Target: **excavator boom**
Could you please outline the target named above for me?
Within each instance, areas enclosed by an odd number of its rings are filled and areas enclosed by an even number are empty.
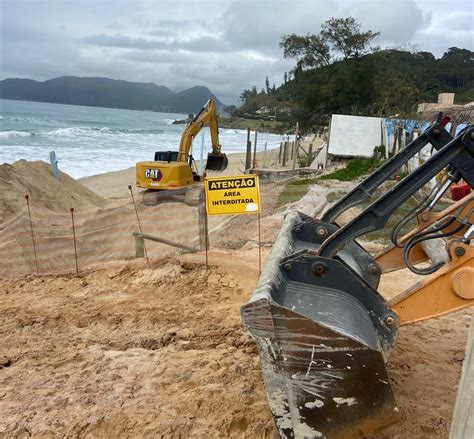
[[[212,148],[212,152],[208,155],[206,169],[210,170],[221,171],[226,169],[228,162],[226,155],[221,153],[221,146],[219,143],[217,114],[214,101],[211,97],[196,116],[187,125],[182,135],[178,155],[178,161],[184,162],[188,162],[190,152],[193,140],[203,127],[207,125],[209,126]]]
[[[395,343],[399,325],[435,316],[474,304],[473,279],[474,271],[471,244],[474,232],[467,199],[453,220],[459,224],[448,229],[445,224],[433,224],[431,229],[413,236],[406,242],[405,259],[409,261],[410,248],[421,242],[438,238],[440,233],[446,238],[447,260],[433,265],[430,273],[437,272],[423,283],[388,303],[377,291],[377,283],[363,269],[367,269],[376,276],[381,270],[373,258],[351,265],[351,258],[359,258],[354,251],[355,238],[384,227],[391,215],[417,191],[441,171],[448,170],[453,182],[461,178],[472,186],[474,182],[474,128],[470,125],[453,139],[442,127],[430,129],[425,138],[432,144],[431,134],[442,141],[432,157],[388,191],[342,228],[326,222],[315,220],[298,212],[288,214],[252,296],[241,312],[243,323],[256,340],[269,403],[279,436],[286,438],[326,437],[331,438],[364,437],[397,421],[398,413],[385,364]],[[355,189],[339,204],[347,206],[356,204],[364,192]],[[380,175],[366,180],[368,191],[372,190],[374,181],[382,182]],[[337,218],[338,207],[324,218],[329,221]],[[426,142],[422,139],[415,149]]]

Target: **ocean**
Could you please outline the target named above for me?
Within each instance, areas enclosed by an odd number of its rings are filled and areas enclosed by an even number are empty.
[[[45,103],[8,100],[0,99],[0,163],[11,163],[20,159],[49,161],[49,151],[55,151],[61,170],[76,178],[114,171],[134,166],[137,161],[153,160],[154,152],[160,150],[177,150],[184,126],[171,124],[176,119],[184,119],[188,116],[184,114],[165,113]],[[247,134],[246,130],[226,129],[220,128],[219,136],[223,153],[245,152]],[[257,149],[262,151],[266,141],[269,149],[277,147],[281,139],[278,135],[258,132]],[[211,142],[208,128],[203,128],[206,153],[211,151]],[[195,139],[194,156],[198,160],[201,143],[201,134]]]

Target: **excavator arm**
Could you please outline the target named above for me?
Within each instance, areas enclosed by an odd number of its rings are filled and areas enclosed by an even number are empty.
[[[224,170],[227,166],[228,161],[226,155],[221,153],[221,146],[219,143],[219,138],[218,123],[214,100],[210,98],[199,112],[187,125],[182,135],[178,155],[178,162],[188,162],[193,140],[203,127],[207,125],[210,131],[212,147],[212,151],[208,156],[206,169],[219,171]]]
[[[388,191],[342,228],[310,218],[298,212],[292,212],[287,216],[254,292],[248,303],[242,307],[242,321],[257,342],[270,407],[272,411],[279,436],[290,438],[320,437],[335,438],[362,437],[396,422],[398,413],[385,363],[395,343],[400,325],[432,317],[474,304],[472,243],[474,232],[469,213],[473,203],[466,199],[455,218],[459,226],[447,229],[447,224],[432,224],[432,228],[411,237],[406,243],[404,259],[410,269],[410,250],[421,242],[447,236],[446,252],[449,258],[441,263],[433,263],[426,272],[432,275],[422,284],[388,302],[379,294],[373,281],[363,272],[354,268],[345,252],[355,243],[354,239],[385,226],[389,217],[418,190],[442,170],[448,170],[453,182],[461,177],[472,186],[474,182],[474,127],[470,126],[439,149],[430,159]],[[362,265],[376,273],[380,268],[372,258],[372,263]]]

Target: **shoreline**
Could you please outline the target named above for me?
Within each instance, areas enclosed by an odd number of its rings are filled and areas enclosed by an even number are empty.
[[[135,165],[120,170],[107,172],[78,178],[77,181],[100,196],[106,198],[120,198],[128,196],[128,185],[132,185],[135,190],[142,190],[135,187]],[[244,173],[246,152],[235,152],[227,154],[229,163],[227,169],[218,175],[239,175]],[[273,168],[279,153],[279,148],[267,149],[267,164],[266,168]],[[257,151],[257,164],[263,162],[264,151]],[[199,168],[199,163],[197,160],[196,164]]]

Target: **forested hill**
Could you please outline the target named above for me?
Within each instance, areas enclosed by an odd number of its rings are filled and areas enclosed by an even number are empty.
[[[293,60],[296,65],[282,76],[283,82],[279,87],[271,86],[267,76],[264,87],[259,93],[256,84],[239,95],[243,105],[232,113],[236,116],[254,116],[260,113],[272,114],[276,119],[291,126],[297,121],[304,131],[314,131],[327,127],[332,114],[407,118],[416,117],[417,105],[423,102],[437,102],[438,93],[455,93],[455,104],[463,104],[474,101],[474,51],[456,47],[448,47],[441,57],[437,58],[431,52],[381,48],[373,44],[381,33],[362,29],[362,25],[354,17],[338,18],[333,17],[322,24],[318,33],[302,35],[292,34],[282,36],[280,43],[284,58]]]
[[[451,48],[440,58],[436,58],[429,52],[412,53],[407,51],[387,50],[335,62],[330,65],[307,69],[296,68],[292,80],[280,88],[277,92],[281,97],[288,97],[299,104],[300,108],[306,110],[305,116],[313,119],[333,113],[372,116],[389,116],[397,114],[405,118],[414,114],[419,102],[437,102],[438,93],[452,92],[456,94],[456,103],[466,103],[474,100],[474,53],[465,49]]]
[[[65,76],[41,82],[28,79],[11,78],[0,81],[0,98],[8,99],[104,107],[138,110],[148,110],[165,112],[196,113],[200,110],[209,97],[214,97],[218,109],[223,105],[207,87],[196,86],[177,93],[173,92],[169,88],[151,83],[145,83],[131,82],[106,78]]]
[[[437,102],[438,93],[455,93],[455,104],[463,104],[474,101],[474,52],[465,49],[451,48],[438,59],[428,52],[413,52],[398,50],[382,50],[361,56],[335,61],[329,64],[310,67],[298,64],[289,75],[285,74],[284,82],[281,86],[257,92],[256,87],[242,92],[241,97],[243,104],[236,114],[252,114],[264,106],[271,108],[291,108],[290,122],[299,121],[301,126],[309,129],[320,126],[326,126],[332,114],[348,114],[364,116],[379,116],[388,117],[397,115],[403,118],[415,117],[418,104],[422,102]],[[283,120],[284,113],[276,119]]]

